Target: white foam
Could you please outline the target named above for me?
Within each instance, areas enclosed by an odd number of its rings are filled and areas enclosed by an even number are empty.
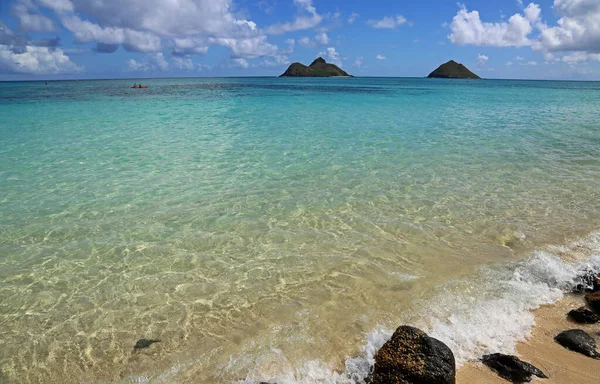
[[[423,316],[429,319],[429,326],[422,327],[428,334],[441,340],[451,348],[459,366],[469,360],[477,359],[484,354],[493,352],[514,353],[517,342],[522,341],[529,337],[535,321],[531,311],[542,305],[554,303],[578,284],[584,283],[580,278],[583,271],[600,272],[600,233],[594,233],[586,238],[561,247],[553,247],[546,251],[535,252],[530,258],[507,265],[482,268],[478,277],[468,284],[466,294],[464,281],[457,289],[450,284],[429,303],[436,303],[437,307],[424,309]],[[393,330],[379,327],[369,333],[361,354],[357,357],[346,359],[344,371],[338,372],[321,362],[313,361],[296,364],[285,363],[291,368],[285,375],[269,376],[261,375],[260,369],[253,370],[240,384],[251,384],[263,381],[286,384],[364,384],[374,362],[374,355],[391,336]],[[580,260],[568,262],[558,257],[568,253],[578,255]]]

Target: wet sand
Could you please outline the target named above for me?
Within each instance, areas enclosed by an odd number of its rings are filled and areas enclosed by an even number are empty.
[[[583,329],[595,338],[600,347],[600,324],[589,325],[576,323],[566,318],[566,314],[572,309],[576,309],[586,304],[582,295],[570,294],[554,305],[545,305],[534,312],[536,324],[533,328],[531,338],[518,344],[516,355],[523,360],[531,363],[543,371],[550,379],[540,379],[536,378],[531,382],[566,384],[576,383],[581,384],[600,384],[600,361],[566,349],[555,342],[554,337],[563,330],[572,329]],[[460,368],[457,373],[457,384],[499,384],[508,382],[480,363],[469,363]]]

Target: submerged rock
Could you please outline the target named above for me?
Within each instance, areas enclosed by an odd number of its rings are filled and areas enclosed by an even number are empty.
[[[533,375],[541,378],[548,378],[541,370],[529,363],[525,362],[514,356],[497,353],[483,356],[482,361],[488,367],[496,372],[501,377],[514,383],[530,382]]]
[[[161,341],[159,340],[143,339],[139,339],[134,346],[134,350],[144,349],[149,347],[153,344]]]
[[[582,307],[575,310],[571,310],[568,315],[571,319],[578,323],[591,324],[596,323],[600,321],[600,317],[584,307]]]
[[[600,313],[600,291],[596,292],[586,293],[585,298],[588,304],[595,312]]]
[[[455,361],[452,351],[445,344],[416,328],[408,326],[400,326],[394,333],[391,339],[385,343],[375,356],[375,363],[372,375],[370,379],[370,384],[402,384],[406,383],[417,384],[455,384]]]
[[[560,334],[555,337],[555,341],[564,347],[571,350],[596,359],[600,359],[600,354],[596,350],[596,344],[594,339],[589,334],[582,330],[578,329],[574,329],[561,332]]]

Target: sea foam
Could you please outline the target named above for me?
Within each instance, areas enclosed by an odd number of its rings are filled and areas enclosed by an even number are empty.
[[[600,272],[600,233],[593,233],[587,237],[563,246],[548,247],[548,250],[534,252],[530,257],[512,263],[483,267],[472,281],[467,283],[461,282],[460,291],[449,284],[429,302],[436,304],[423,310],[423,317],[427,317],[425,331],[447,344],[453,350],[458,366],[492,352],[514,353],[516,344],[528,338],[536,321],[531,311],[545,304],[555,303],[579,284],[584,284],[581,276],[587,272]],[[251,371],[240,384],[251,384],[263,381],[284,384],[307,384],[312,383],[335,384],[364,384],[374,362],[374,355],[391,336],[394,330],[379,326],[366,335],[366,341],[357,357],[347,358],[342,373],[319,361],[297,362],[286,374],[274,376],[264,375],[258,370]]]

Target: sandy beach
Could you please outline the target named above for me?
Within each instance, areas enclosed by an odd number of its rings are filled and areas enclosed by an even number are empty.
[[[576,309],[586,304],[582,295],[570,294],[554,305],[546,305],[534,311],[536,324],[532,331],[531,338],[525,342],[519,343],[517,347],[517,356],[541,369],[550,379],[543,379],[534,378],[533,382],[538,382],[564,384],[576,383],[585,384],[596,384],[600,382],[600,361],[566,349],[554,342],[553,338],[562,331],[569,329],[583,329],[595,338],[598,344],[600,340],[600,324],[578,324],[566,318],[566,314],[572,309]],[[506,383],[506,381],[482,364],[473,362],[465,365],[457,371],[457,383],[482,384]]]

